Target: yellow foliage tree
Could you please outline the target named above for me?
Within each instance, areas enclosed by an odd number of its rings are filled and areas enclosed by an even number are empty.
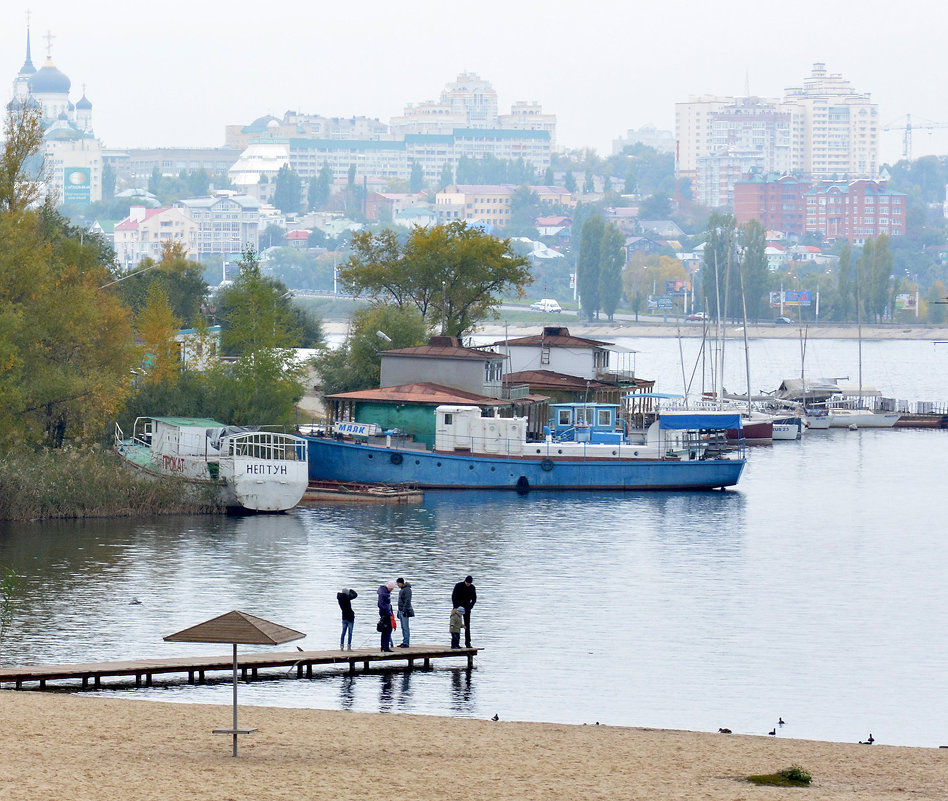
[[[144,351],[145,372],[142,381],[151,384],[172,384],[176,382],[180,369],[179,346],[175,338],[182,325],[175,317],[170,305],[167,292],[161,283],[155,282],[149,286],[145,304],[138,316],[137,325]]]

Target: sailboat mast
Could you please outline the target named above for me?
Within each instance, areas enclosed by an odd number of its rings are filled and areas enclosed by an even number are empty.
[[[747,318],[746,299],[743,274],[744,268],[743,257],[738,263],[738,271],[739,275],[742,307],[743,329],[743,335],[745,358],[745,365],[747,385],[747,411],[749,418],[753,411],[751,395],[751,381],[749,351],[747,329],[748,322]]]

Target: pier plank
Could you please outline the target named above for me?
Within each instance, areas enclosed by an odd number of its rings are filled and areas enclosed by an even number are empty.
[[[233,672],[233,654],[218,656],[176,657],[120,661],[28,666],[0,668],[0,685],[13,684],[20,690],[24,683],[38,683],[38,689],[46,689],[49,681],[79,680],[84,690],[91,684],[99,689],[104,678],[134,677],[136,686],[141,686],[143,677],[146,686],[151,686],[153,675],[180,673],[192,685],[196,673],[202,683],[206,673],[214,671]],[[363,671],[368,671],[371,664],[380,663],[405,662],[405,669],[412,670],[416,659],[422,659],[426,669],[433,659],[466,657],[468,667],[473,667],[473,660],[480,648],[452,649],[448,646],[421,645],[384,653],[376,649],[313,651],[250,652],[237,655],[243,680],[258,678],[258,670],[272,668],[296,668],[296,677],[312,677],[315,665],[346,665],[352,674],[361,662]]]

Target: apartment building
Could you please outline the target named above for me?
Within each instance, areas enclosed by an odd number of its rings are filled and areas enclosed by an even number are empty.
[[[226,255],[239,253],[247,247],[259,248],[260,202],[251,196],[229,192],[222,192],[212,196],[179,200],[174,206],[197,225],[197,247],[190,252],[197,259],[212,255]]]
[[[787,175],[757,174],[735,182],[733,190],[733,206],[736,220],[739,225],[743,225],[752,220],[758,220],[766,230],[778,231],[788,234],[801,235],[805,234],[805,214],[806,206],[804,195],[812,186],[812,182]]]
[[[448,187],[436,194],[435,209],[439,223],[450,222],[455,220],[476,219],[495,227],[504,228],[510,221],[512,196],[516,188],[514,185],[458,185]]]
[[[166,243],[178,243],[183,245],[187,253],[197,253],[198,225],[179,209],[172,207],[149,209],[139,206],[132,206],[129,215],[114,227],[113,243],[118,264],[127,269],[137,266],[143,258],[148,257],[156,261],[160,260],[163,248]]]
[[[807,192],[804,197],[806,210],[805,231],[820,233],[827,240],[846,239],[854,244],[861,245],[868,239],[884,234],[890,237],[904,236],[906,229],[907,198],[905,194],[888,190],[884,182],[868,180],[857,180],[850,182],[828,182]]]

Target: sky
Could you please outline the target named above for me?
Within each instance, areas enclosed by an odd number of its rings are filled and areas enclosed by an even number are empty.
[[[557,114],[557,145],[562,148],[591,147],[608,156],[613,140],[642,125],[674,130],[674,104],[696,94],[782,96],[785,88],[800,85],[817,60],[850,81],[857,92],[870,92],[886,131],[881,134],[881,162],[901,159],[906,114],[913,120],[912,155],[948,154],[948,94],[944,89],[944,6],[931,0],[897,3],[860,0],[665,2],[485,0],[465,3],[363,0],[355,4],[291,0],[276,4],[216,0],[79,4],[71,0],[49,0],[19,9],[8,7],[0,34],[0,67],[7,72],[5,101],[12,96],[12,83],[24,60],[28,8],[30,15],[33,64],[40,69],[47,55],[46,32],[52,32],[52,62],[71,79],[74,103],[85,92],[92,103],[95,132],[107,147],[222,146],[227,124],[246,124],[267,113],[281,118],[286,109],[327,116],[365,115],[387,122],[408,104],[432,100],[461,72],[475,72],[496,89],[501,114],[518,100],[539,101],[545,113]]]

